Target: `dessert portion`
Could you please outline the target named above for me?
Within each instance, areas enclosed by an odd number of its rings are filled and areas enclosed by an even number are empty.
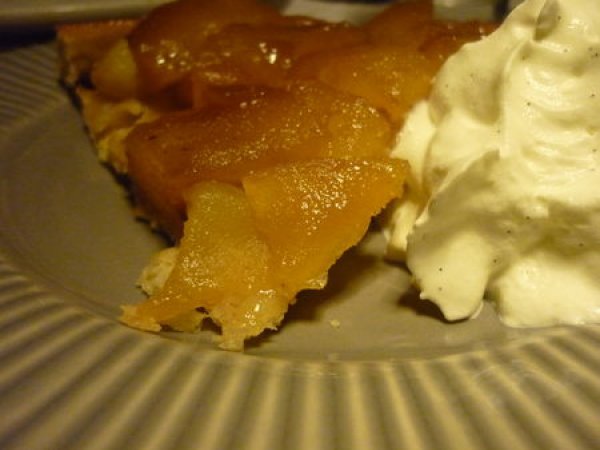
[[[443,23],[433,19],[431,2],[397,3],[363,27],[303,17],[286,17],[262,3],[249,0],[181,0],[158,8],[139,21],[61,27],[58,33],[65,65],[64,78],[80,99],[85,120],[100,157],[130,182],[138,210],[146,219],[169,235],[176,245],[157,256],[145,270],[140,284],[151,297],[138,305],[124,307],[123,322],[135,328],[156,332],[166,327],[187,332],[196,329],[207,316],[221,328],[220,346],[227,349],[242,350],[245,340],[277,326],[299,290],[323,288],[330,266],[365,234],[370,222],[392,199],[401,196],[408,165],[389,156],[394,136],[412,105],[429,92],[432,79],[445,58],[465,41],[478,39],[491,28],[474,23]],[[97,32],[105,25],[107,35]]]
[[[361,98],[336,91],[321,83],[299,82],[289,84],[286,89],[262,89],[258,92],[237,93],[246,99],[232,105],[213,105],[164,116],[155,121],[138,125],[128,136],[125,142],[129,173],[139,204],[158,222],[159,226],[175,237],[179,237],[186,211],[183,195],[186,189],[201,181],[214,180],[239,185],[244,177],[252,172],[288,162],[327,158],[375,158],[388,156],[394,132],[386,117]]]
[[[328,270],[346,249],[356,244],[367,231],[371,217],[400,192],[407,168],[405,164],[386,158],[365,160],[323,158],[274,166],[253,173],[243,178],[243,188],[216,181],[199,182],[186,192],[188,216],[173,269],[165,284],[146,301],[138,305],[124,307],[123,321],[133,327],[156,332],[166,325],[178,330],[189,331],[195,329],[206,315],[222,327],[221,348],[240,350],[245,340],[267,329],[275,329],[300,290],[324,288]]]
[[[529,0],[517,7],[496,32],[479,42],[466,45],[447,61],[438,75],[429,99],[415,107],[399,136],[393,154],[410,162],[411,174],[404,200],[394,211],[390,231],[390,252],[405,259],[421,291],[421,297],[436,302],[449,320],[475,317],[485,299],[491,300],[505,323],[512,326],[543,326],[561,323],[574,324],[600,321],[600,196],[596,187],[600,185],[600,9],[594,0]]]

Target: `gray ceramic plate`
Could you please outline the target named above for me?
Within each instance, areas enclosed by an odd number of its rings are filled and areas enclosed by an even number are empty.
[[[382,242],[376,230],[333,269],[330,286],[322,293],[302,296],[279,331],[253,342],[244,355],[214,350],[211,329],[194,335],[174,334],[154,335],[133,331],[117,323],[118,305],[141,298],[134,281],[148,257],[165,243],[132,217],[127,193],[96,160],[75,107],[56,81],[56,55],[52,42],[19,46],[0,54],[0,412],[0,449],[412,449],[447,448],[568,449],[597,448],[600,441],[599,327],[561,327],[527,331],[504,328],[488,308],[477,320],[451,324],[442,321],[436,310],[405,293],[409,276],[401,267],[385,264],[378,255]]]
[[[18,29],[43,27],[60,22],[78,21],[83,20],[133,16],[138,15],[157,5],[167,2],[167,0],[45,0],[0,0],[0,29]]]

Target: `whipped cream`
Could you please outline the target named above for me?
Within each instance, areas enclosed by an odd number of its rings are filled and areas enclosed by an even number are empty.
[[[499,29],[481,41],[466,45],[448,60],[437,76],[430,98],[415,107],[398,138],[393,155],[410,161],[412,172],[406,197],[394,210],[389,231],[390,254],[404,257],[421,291],[421,297],[435,301],[450,321],[475,316],[486,298],[493,302],[502,320],[510,326],[540,326],[600,322],[600,4],[595,0],[528,0],[516,8]]]

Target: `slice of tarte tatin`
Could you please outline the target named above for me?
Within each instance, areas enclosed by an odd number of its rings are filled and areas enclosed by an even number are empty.
[[[123,321],[130,326],[151,331],[160,331],[164,326],[185,331],[196,328],[205,316],[209,316],[222,330],[221,347],[232,350],[242,350],[245,339],[259,335],[264,329],[276,329],[299,290],[324,288],[327,272],[344,251],[358,242],[366,232],[372,218],[392,199],[400,195],[408,166],[403,162],[386,158],[372,159],[333,159],[329,158],[292,163],[271,167],[244,177],[242,189],[222,182],[209,181],[196,184],[185,194],[188,216],[173,269],[164,286],[140,305],[124,307]]]
[[[299,291],[324,287],[329,269],[346,250],[359,242],[374,217],[392,200],[401,196],[407,169],[406,164],[388,157],[395,136],[411,106],[430,91],[431,80],[444,59],[465,41],[474,40],[493,29],[474,22],[450,23],[434,20],[430,0],[396,3],[363,26],[326,22],[315,18],[285,16],[259,0],[180,0],[158,7],[142,19],[61,26],[58,30],[64,80],[79,100],[86,125],[100,158],[131,185],[137,213],[168,235],[174,246],[160,253],[145,269],[141,285],[150,298],[136,305],[124,306],[121,320],[132,327],[149,331],[174,330],[195,331],[207,317],[221,328],[220,347],[241,351],[246,340],[278,326]]]

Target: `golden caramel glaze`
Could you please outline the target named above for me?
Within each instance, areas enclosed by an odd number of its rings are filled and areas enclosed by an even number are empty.
[[[372,216],[377,213],[394,197],[400,195],[407,168],[405,163],[385,159],[328,159],[298,162],[267,168],[243,179],[244,191],[231,185],[212,181],[196,184],[186,195],[189,215],[175,266],[162,290],[141,304],[124,308],[123,321],[131,326],[155,331],[166,325],[173,327],[187,314],[198,314],[197,309],[206,312],[222,329],[222,348],[241,350],[245,340],[279,324],[298,291],[314,285],[313,280],[322,276],[346,249],[357,243],[366,231]]]
[[[283,19],[278,11],[257,0],[182,0],[166,4],[155,9],[141,21],[129,37],[129,43],[143,80],[145,90],[152,94],[181,79],[192,68],[194,58],[206,37],[216,33],[226,25],[234,23],[247,23],[277,22]]]
[[[388,121],[364,100],[332,89],[321,83],[295,83],[284,90],[272,89],[259,96],[230,107],[209,107],[185,113],[166,115],[154,122],[137,126],[126,139],[129,172],[137,197],[150,214],[175,237],[179,237],[185,210],[182,193],[193,184],[205,180],[214,180],[238,184],[243,176],[253,171],[290,161],[329,157],[346,158],[359,157],[368,158],[386,156],[392,142],[393,131]]]
[[[300,60],[289,76],[298,79],[315,79],[333,88],[365,99],[374,106],[385,112],[396,128],[402,124],[405,116],[416,102],[425,97],[430,91],[432,79],[440,65],[439,61],[417,51],[407,52],[392,45],[378,45],[366,44],[358,46],[349,47],[330,52],[317,53]]]
[[[282,287],[291,292],[297,292],[307,287],[307,282],[325,274],[342,253],[360,240],[367,230],[370,218],[380,212],[392,197],[400,195],[409,166],[403,161],[383,157],[368,159],[319,159],[277,166],[248,176],[243,179],[243,185],[255,215],[255,225],[268,244]]]
[[[262,241],[253,223],[253,215],[242,189],[227,184],[211,182],[195,185],[187,194],[189,219],[186,223],[184,236],[181,242],[177,262],[163,289],[146,301],[133,307],[126,308],[123,320],[134,327],[145,323],[144,328],[156,329],[200,308],[208,311],[223,328],[223,333],[229,335],[229,328],[242,335],[234,339],[240,345],[244,337],[257,334],[267,326],[276,325],[287,308],[287,302],[282,302],[266,291],[264,297],[260,292],[268,289],[271,270],[269,253],[266,243]],[[254,312],[257,306],[270,298],[269,308]]]
[[[196,52],[189,74],[179,82],[188,90],[183,97],[185,105],[197,108],[206,105],[205,93],[212,87],[255,85],[278,87],[285,85],[289,70],[300,57],[330,49],[335,49],[366,42],[368,36],[364,30],[343,23],[335,24],[298,17],[287,17],[279,24],[236,24],[227,26],[217,33],[208,37]]]
[[[324,50],[301,58],[291,70],[290,77],[294,79],[316,79],[334,88],[362,97],[386,113],[396,127],[401,126],[407,113],[418,100],[426,97],[430,91],[432,79],[446,59],[465,43],[475,41],[494,30],[495,25],[476,22],[446,22],[434,20],[432,3],[425,1],[413,1],[393,4],[365,25],[364,30],[369,36],[367,43],[342,47],[333,51]]]

